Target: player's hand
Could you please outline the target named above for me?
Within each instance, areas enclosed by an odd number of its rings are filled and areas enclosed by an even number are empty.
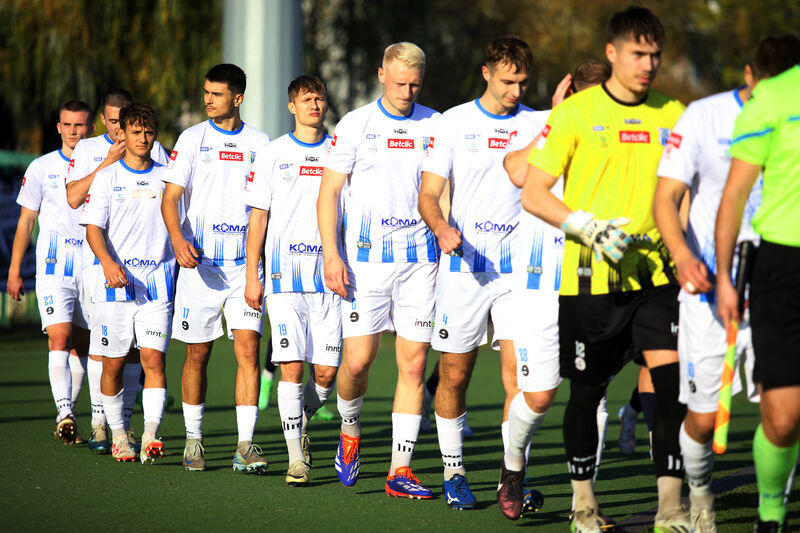
[[[103,269],[107,285],[111,288],[121,288],[127,285],[128,281],[123,267],[117,263],[110,260],[101,265]]]
[[[441,249],[444,254],[450,254],[461,246],[462,242],[462,235],[460,231],[448,225],[436,233],[440,249]]]
[[[559,83],[556,88],[553,95],[551,101],[553,109],[567,98],[566,97],[570,95],[570,89],[572,82],[572,75],[568,73]]]
[[[690,294],[700,294],[705,293],[713,289],[713,285],[708,278],[708,271],[706,265],[692,254],[688,254],[684,257],[678,258],[674,258],[680,284],[683,289]]]
[[[106,157],[106,161],[107,165],[113,164],[118,161],[124,156],[125,152],[125,144],[124,140],[117,140],[109,149],[108,153]]]
[[[9,295],[12,299],[16,301],[20,301],[22,295],[24,295],[24,284],[23,280],[21,276],[15,276],[9,275],[7,282],[7,291]]]
[[[339,295],[343,298],[347,298],[347,288],[350,284],[347,268],[340,256],[335,256],[325,260],[324,265],[324,271],[326,286],[335,293]]]
[[[571,213],[562,224],[562,228],[567,234],[577,238],[584,244],[594,251],[596,261],[601,262],[604,257],[613,263],[618,263],[622,258],[630,243],[630,236],[619,228],[630,223],[630,219],[620,217],[607,220],[598,220],[590,213],[579,210]]]
[[[195,268],[199,263],[200,256],[196,249],[187,241],[181,237],[178,241],[172,241],[175,258],[179,265],[184,268]]]
[[[717,280],[716,292],[717,304],[717,314],[721,319],[726,330],[729,330],[731,320],[740,321],[738,306],[738,295],[736,290],[729,279],[720,276]]]
[[[248,279],[246,282],[244,295],[246,303],[253,309],[260,311],[262,310],[262,305],[264,298],[264,292],[263,287],[260,281],[256,279],[252,280]]]

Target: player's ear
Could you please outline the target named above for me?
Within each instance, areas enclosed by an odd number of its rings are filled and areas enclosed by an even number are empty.
[[[489,73],[490,75],[489,67],[485,65],[484,64],[481,68],[482,75],[485,81],[489,82]]]
[[[56,123],[57,129],[57,131],[60,136],[61,134],[61,125],[60,121]]]
[[[296,108],[293,102],[291,101],[289,101],[287,105],[289,111],[292,115],[296,115]]]
[[[244,94],[235,94],[233,101],[234,106],[237,107],[241,106],[243,102],[244,98]]]
[[[616,46],[611,42],[607,42],[605,50],[606,56],[609,62],[613,65],[616,59]]]
[[[385,72],[382,66],[379,66],[378,69],[377,76],[378,74],[378,79],[381,84],[385,84]]]

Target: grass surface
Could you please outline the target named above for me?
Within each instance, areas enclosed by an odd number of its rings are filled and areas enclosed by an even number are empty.
[[[33,330],[2,331],[0,347],[0,475],[3,481],[0,503],[4,531],[135,529],[253,531],[268,528],[326,531],[380,530],[411,531],[423,528],[456,528],[469,531],[535,527],[537,531],[569,531],[567,519],[571,493],[565,467],[561,427],[568,386],[562,386],[555,403],[535,438],[528,474],[534,478],[530,485],[545,493],[545,506],[535,518],[509,522],[498,511],[495,499],[502,449],[499,428],[502,393],[497,356],[487,351],[481,352],[468,394],[469,422],[476,435],[465,442],[465,463],[472,488],[480,503],[477,511],[453,511],[440,499],[442,467],[435,432],[420,436],[413,463],[415,474],[438,495],[433,501],[388,499],[383,489],[391,447],[390,410],[396,375],[390,336],[385,337],[373,370],[362,417],[363,430],[361,475],[356,487],[346,488],[338,482],[332,462],[338,440],[338,422],[313,421],[310,427],[314,458],[311,487],[291,488],[284,483],[287,456],[274,393],[269,409],[259,414],[256,438],[272,464],[266,476],[233,473],[231,463],[237,439],[233,395],[235,364],[230,341],[218,340],[210,366],[204,433],[208,472],[188,473],[180,467],[185,433],[180,405],[180,376],[185,346],[174,341],[167,356],[169,392],[177,401],[160,426],[168,454],[153,465],[115,463],[111,457],[94,455],[84,446],[65,446],[52,438],[55,410],[47,379],[46,337]],[[648,457],[646,425],[641,421],[637,428],[638,446],[633,456],[622,456],[616,446],[619,427],[615,411],[628,400],[638,369],[629,365],[609,387],[609,430],[596,492],[604,512],[620,521],[656,507],[654,468]],[[758,417],[757,406],[749,405],[740,394],[734,400],[729,452],[715,463],[715,480],[730,481],[730,476],[752,465],[751,438]],[[717,500],[719,532],[751,532],[757,500],[754,484],[743,484]],[[90,408],[86,384],[76,407],[80,430],[88,439]],[[796,524],[800,515],[800,503],[790,503],[790,521]],[[138,405],[132,423],[138,436],[142,429],[141,411]],[[335,396],[328,405],[335,411]],[[429,365],[439,356],[432,352]]]

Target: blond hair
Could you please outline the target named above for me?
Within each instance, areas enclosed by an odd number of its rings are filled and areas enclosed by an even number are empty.
[[[384,68],[390,63],[397,59],[402,62],[410,69],[417,69],[421,71],[425,71],[425,53],[420,47],[413,43],[409,42],[399,42],[390,45],[385,49],[382,64]]]

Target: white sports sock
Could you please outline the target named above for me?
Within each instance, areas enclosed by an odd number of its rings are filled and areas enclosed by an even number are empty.
[[[509,419],[501,423],[501,435],[503,446],[504,453],[507,453],[509,449],[509,441],[510,423]]]
[[[337,408],[342,419],[341,431],[346,435],[358,438],[361,434],[360,417],[360,413],[363,403],[364,396],[351,400],[344,400],[341,396],[337,394]]]
[[[604,395],[602,399],[600,400],[596,414],[598,434],[598,447],[596,453],[595,469],[592,480],[593,486],[596,482],[602,457],[607,430],[608,422],[607,399],[607,395]]]
[[[106,418],[103,407],[101,391],[102,361],[95,360],[90,358],[87,362],[87,370],[90,398],[92,410],[91,425],[93,426],[106,424]]]
[[[333,386],[326,388],[319,385],[310,377],[303,390],[303,409],[302,432],[306,433],[306,426],[317,410],[323,406],[328,399],[333,390]]]
[[[124,424],[123,411],[123,391],[119,391],[116,395],[112,396],[101,394],[104,411],[108,420],[108,424],[111,429],[113,438],[126,434],[126,429]]]
[[[252,442],[258,415],[258,409],[256,405],[237,405],[236,408],[238,435],[238,441],[241,442],[243,441]]]
[[[710,484],[712,476],[714,460],[714,456],[712,447],[713,441],[702,444],[697,442],[685,432],[684,424],[681,424],[679,435],[679,441],[684,462],[684,466],[691,495],[696,497],[710,494]]]
[[[88,357],[86,356],[80,357],[72,355],[68,359],[71,378],[71,401],[73,405],[75,404],[81,391],[84,377],[86,374]]]
[[[467,475],[463,463],[463,439],[462,432],[464,424],[466,420],[466,411],[456,419],[446,419],[436,414],[436,423],[438,440],[444,466],[444,479],[449,480],[456,474]]]
[[[277,388],[278,406],[285,439],[289,456],[289,465],[293,464],[295,461],[304,459],[301,443],[301,430],[303,414],[302,393],[302,384],[282,381],[280,381]]]
[[[71,378],[68,366],[69,351],[50,351],[48,361],[48,371],[51,389],[60,420],[68,416],[72,415],[72,404],[70,392]]]
[[[123,373],[123,415],[126,429],[130,429],[130,422],[134,409],[136,399],[140,386],[140,379],[142,368],[140,363],[126,363]]]
[[[389,471],[389,475],[394,475],[397,468],[410,466],[414,449],[418,436],[421,419],[421,415],[417,415],[397,413],[392,413],[392,445],[391,462]]]
[[[144,433],[150,433],[157,434],[163,416],[167,393],[165,388],[144,388],[142,394],[142,403],[144,422]]]
[[[182,407],[185,425],[187,439],[202,439],[202,426],[204,411],[204,404],[194,405],[183,402]]]
[[[542,423],[547,412],[537,413],[528,406],[523,393],[519,392],[511,402],[509,410],[509,445],[506,451],[504,461],[507,469],[515,471],[522,471],[526,465],[532,436]]]

